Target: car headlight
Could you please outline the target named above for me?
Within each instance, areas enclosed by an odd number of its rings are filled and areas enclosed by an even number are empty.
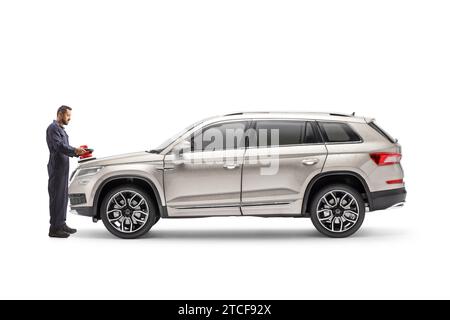
[[[98,167],[92,167],[88,168],[80,169],[77,175],[77,177],[85,176],[89,176],[94,175],[103,168],[100,166]]]

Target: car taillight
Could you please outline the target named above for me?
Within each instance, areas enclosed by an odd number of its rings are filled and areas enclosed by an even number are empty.
[[[402,155],[399,153],[379,152],[375,153],[371,153],[370,156],[373,161],[379,166],[389,165],[396,164],[400,163],[400,162]]]

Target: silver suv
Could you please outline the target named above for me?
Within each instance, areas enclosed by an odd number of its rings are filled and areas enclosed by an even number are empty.
[[[372,119],[352,115],[321,113],[287,113],[261,112],[257,113],[238,113],[206,119],[192,125],[152,150],[97,159],[84,159],[71,175],[69,190],[71,210],[77,214],[92,217],[94,222],[100,219],[111,233],[122,238],[134,238],[144,235],[161,218],[179,218],[225,216],[297,217],[310,217],[317,230],[329,237],[347,237],[356,232],[363,222],[366,211],[374,211],[403,205],[406,195],[403,171],[400,164],[401,148],[397,141],[380,128]]]

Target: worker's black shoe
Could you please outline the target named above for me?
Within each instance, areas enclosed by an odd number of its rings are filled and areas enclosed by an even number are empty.
[[[64,226],[62,228],[63,231],[70,234],[73,234],[77,232],[77,230],[73,228],[68,227],[67,224],[64,224]]]
[[[66,232],[61,228],[58,229],[54,229],[50,228],[49,233],[49,237],[60,238],[67,238],[71,235],[70,234]]]

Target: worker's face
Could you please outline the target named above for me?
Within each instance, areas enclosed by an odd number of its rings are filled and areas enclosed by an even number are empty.
[[[65,125],[69,125],[68,124],[71,118],[71,110],[67,110],[63,113],[59,113],[58,116],[59,120]]]

